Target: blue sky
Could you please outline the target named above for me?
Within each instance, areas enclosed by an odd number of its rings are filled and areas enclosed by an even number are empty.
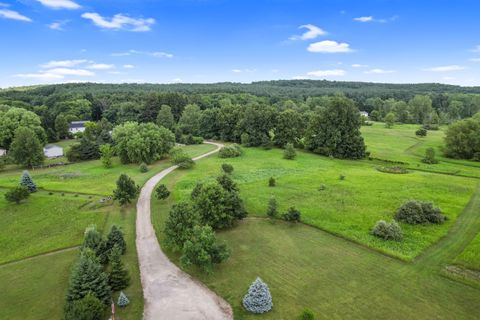
[[[100,0],[0,0],[0,87],[35,84],[85,81],[100,82],[204,83],[225,81],[246,82],[261,80],[301,78],[405,83],[436,82],[466,85],[480,85],[480,1],[470,0],[415,0],[311,0],[249,0],[237,1],[215,0]]]

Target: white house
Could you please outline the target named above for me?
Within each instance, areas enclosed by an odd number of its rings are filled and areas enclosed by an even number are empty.
[[[80,132],[84,132],[85,130],[85,123],[88,121],[72,121],[70,124],[69,128],[69,132],[73,134]]]
[[[0,148],[0,156],[2,156],[6,155],[6,149]]]
[[[43,149],[45,157],[49,158],[53,158],[60,157],[64,155],[63,148],[59,146],[52,144],[48,144]]]
[[[368,118],[369,114],[368,112],[364,111],[359,111],[360,116],[362,116]]]

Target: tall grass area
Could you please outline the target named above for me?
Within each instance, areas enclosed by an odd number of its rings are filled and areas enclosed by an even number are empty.
[[[368,161],[352,161],[331,159],[300,151],[295,161],[282,159],[282,150],[277,149],[267,150],[246,147],[243,157],[228,159],[221,159],[215,156],[200,161],[193,171],[177,171],[166,177],[166,181],[178,181],[173,187],[172,198],[176,201],[187,199],[196,182],[204,182],[214,179],[220,172],[221,164],[227,162],[234,166],[233,179],[239,184],[240,190],[250,216],[265,216],[269,198],[273,196],[277,199],[280,211],[285,212],[289,206],[294,206],[301,211],[303,222],[341,236],[404,260],[411,260],[425,249],[444,235],[468,202],[479,180],[417,171],[406,174],[390,174],[377,171],[374,164]],[[399,206],[408,199],[416,199],[435,202],[449,219],[442,225],[416,225],[400,224],[405,235],[403,242],[384,241],[373,236],[368,233],[379,219],[391,220]],[[268,187],[268,180],[272,176],[278,181],[275,187]],[[341,180],[339,175],[344,175],[345,179]]]

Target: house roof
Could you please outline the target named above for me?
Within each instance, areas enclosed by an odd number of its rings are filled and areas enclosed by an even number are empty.
[[[57,145],[52,144],[48,144],[43,148],[46,150],[58,148],[63,149],[63,148]]]
[[[84,128],[87,121],[72,121],[70,124],[69,128]]]

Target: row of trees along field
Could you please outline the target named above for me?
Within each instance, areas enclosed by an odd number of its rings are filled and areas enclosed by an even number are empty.
[[[318,153],[340,157],[362,158],[365,154],[365,148],[359,132],[358,110],[368,110],[372,119],[422,124],[435,129],[439,124],[450,123],[472,116],[480,110],[480,98],[479,89],[440,85],[401,85],[316,81],[276,81],[271,82],[258,82],[247,85],[230,83],[203,85],[133,85],[71,84],[4,90],[0,91],[0,147],[10,149],[17,127],[28,127],[38,139],[40,146],[47,141],[55,141],[68,135],[68,123],[73,120],[90,120],[83,138],[72,154],[71,160],[83,160],[100,157],[99,145],[115,143],[115,137],[121,129],[115,128],[112,141],[110,131],[116,126],[131,122],[139,124],[154,123],[175,133],[177,142],[199,143],[198,136],[235,142],[250,146],[267,146],[271,144],[282,147],[291,142],[297,147],[304,147]],[[147,137],[153,131],[142,126],[143,137]],[[452,157],[466,157],[449,151]],[[170,137],[157,131],[156,136]],[[32,164],[23,160],[24,165]],[[340,140],[344,145],[338,146]]]

